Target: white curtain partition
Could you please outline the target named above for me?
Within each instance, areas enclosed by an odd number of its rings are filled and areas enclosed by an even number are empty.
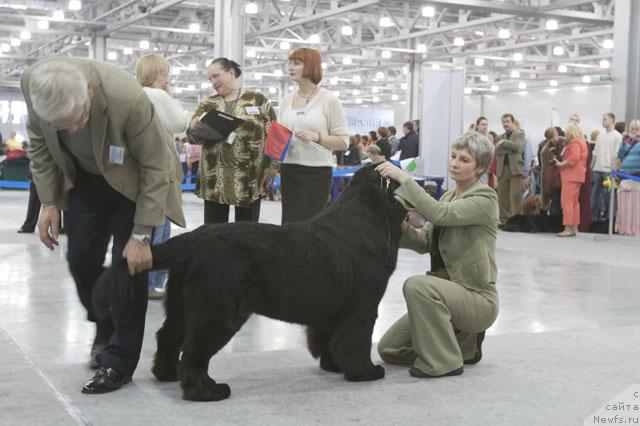
[[[463,133],[463,108],[465,73],[465,69],[443,69],[435,70],[429,67],[423,66],[421,70],[422,88],[422,107],[420,117],[421,122],[420,137],[420,159],[419,166],[424,176],[447,177],[447,168],[450,151],[450,145],[455,137]],[[454,183],[447,178],[442,186],[449,189]]]

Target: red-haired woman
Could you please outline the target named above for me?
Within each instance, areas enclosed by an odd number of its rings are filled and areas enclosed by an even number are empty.
[[[342,151],[348,148],[348,130],[340,102],[330,91],[317,87],[322,79],[321,56],[317,50],[309,48],[298,48],[289,53],[289,72],[291,80],[298,85],[298,89],[284,98],[279,113],[279,121],[294,132],[286,155],[281,166],[282,223],[302,221],[312,217],[322,210],[328,198],[332,183],[332,151]]]
[[[563,224],[566,228],[557,236],[564,237],[569,237],[576,236],[580,222],[580,210],[579,197],[580,189],[585,180],[585,176],[587,163],[588,149],[584,139],[582,130],[578,124],[569,124],[565,131],[565,138],[569,141],[562,155],[562,161],[552,160],[560,170],[560,175],[562,184],[561,193],[561,203],[563,211]]]

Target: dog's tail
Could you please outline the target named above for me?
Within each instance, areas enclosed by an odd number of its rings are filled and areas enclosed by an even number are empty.
[[[134,300],[137,294],[142,294],[141,290],[136,292],[138,286],[144,286],[146,291],[147,281],[141,278],[146,276],[141,273],[131,277],[128,272],[127,259],[121,259],[105,270],[98,279],[92,293],[92,301],[95,315],[99,320],[103,320],[111,316],[111,312],[118,310],[130,300]],[[151,270],[162,269],[169,269],[191,258],[192,250],[178,250],[185,245],[180,241],[187,236],[177,236],[162,244],[151,247],[153,262]]]

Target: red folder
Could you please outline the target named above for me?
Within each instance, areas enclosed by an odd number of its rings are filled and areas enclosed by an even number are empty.
[[[292,135],[292,131],[276,121],[272,121],[269,127],[269,131],[264,146],[263,153],[274,160],[281,161],[284,159]]]

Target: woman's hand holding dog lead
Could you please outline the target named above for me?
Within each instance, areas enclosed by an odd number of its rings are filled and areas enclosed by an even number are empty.
[[[387,177],[395,181],[401,185],[409,179],[411,178],[406,172],[387,161],[387,162],[382,163],[376,167],[376,171],[383,177]]]

